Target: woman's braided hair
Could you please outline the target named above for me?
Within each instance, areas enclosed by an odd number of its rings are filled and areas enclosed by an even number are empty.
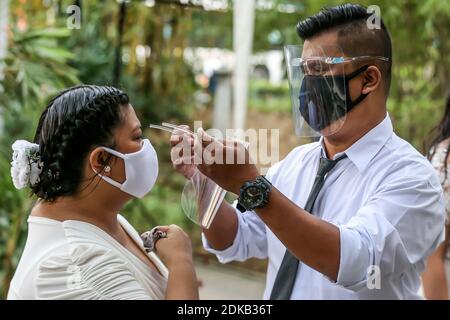
[[[128,95],[116,88],[112,87],[88,85],[82,85],[67,89],[51,99],[41,116],[35,135],[34,142],[39,144],[41,159],[44,165],[40,177],[40,182],[32,188],[32,192],[46,201],[52,201],[60,196],[73,195],[78,189],[83,178],[83,166],[86,156],[93,147],[102,145],[114,147],[113,131],[122,122],[122,112],[121,108],[129,105]]]

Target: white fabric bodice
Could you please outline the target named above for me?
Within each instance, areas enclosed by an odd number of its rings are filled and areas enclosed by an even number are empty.
[[[167,284],[168,270],[154,252],[147,255],[160,271],[158,272],[151,268],[99,227],[89,223],[75,220],[67,220],[63,222],[42,217],[30,216],[28,220],[29,227],[26,245],[8,292],[8,299],[75,299],[80,300],[103,299],[164,299]],[[124,217],[118,214],[118,220],[124,229],[137,244],[144,250],[140,236]]]

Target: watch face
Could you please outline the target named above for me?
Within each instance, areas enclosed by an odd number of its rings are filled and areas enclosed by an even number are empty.
[[[250,187],[246,190],[247,195],[251,197],[256,197],[260,195],[261,194],[261,190],[258,187],[252,186]]]
[[[246,207],[254,207],[258,206],[262,203],[263,199],[263,195],[261,189],[257,186],[248,186],[244,191],[244,195],[243,199],[242,199]]]
[[[271,189],[271,183],[265,179],[262,175],[254,181],[250,181],[245,183],[243,187],[241,187],[238,202],[238,208],[242,213],[244,209],[245,210],[250,211],[256,208],[261,208],[265,206],[268,202],[268,194]]]

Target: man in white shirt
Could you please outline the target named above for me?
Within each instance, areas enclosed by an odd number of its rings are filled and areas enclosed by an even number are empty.
[[[427,258],[444,238],[444,201],[441,186],[431,164],[408,143],[395,135],[386,107],[390,83],[392,53],[390,37],[382,21],[380,30],[369,30],[366,25],[368,15],[365,8],[358,5],[344,5],[323,11],[299,23],[296,29],[304,41],[303,55],[316,47],[335,45],[343,48],[345,56],[340,64],[345,74],[347,111],[340,119],[327,121],[302,113],[308,124],[322,134],[320,141],[295,148],[285,159],[270,168],[265,178],[260,177],[256,168],[249,160],[244,164],[203,164],[198,166],[199,170],[225,189],[240,195],[237,207],[223,202],[210,228],[203,230],[204,247],[224,263],[234,260],[242,261],[252,257],[269,259],[264,299],[417,299],[420,279]],[[342,128],[330,134],[325,134],[336,122],[343,120]],[[238,152],[238,145],[223,145],[223,152]],[[174,167],[181,172],[186,173],[186,165],[174,161]],[[328,57],[339,58],[340,52],[326,51]],[[174,146],[181,137],[174,134],[171,141]],[[370,58],[359,62],[360,57]]]

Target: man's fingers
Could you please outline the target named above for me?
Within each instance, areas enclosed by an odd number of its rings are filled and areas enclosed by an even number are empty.
[[[183,137],[184,136],[180,135],[172,134],[170,138],[170,143],[172,147],[176,145],[182,141]]]
[[[193,155],[194,151],[193,152],[194,141],[192,138],[184,136],[183,137],[179,136],[180,137],[173,137],[173,139],[171,142],[172,146],[171,151],[171,159],[172,161],[177,158],[180,157],[189,156]]]
[[[181,129],[174,128],[176,129],[174,129],[170,138],[170,143],[172,147],[179,143],[185,139],[189,139],[192,141],[193,141],[193,137],[186,133],[186,130],[190,130],[189,126],[185,125],[181,125],[177,127]]]
[[[248,153],[243,143],[239,141],[230,139],[226,140],[220,140],[216,139],[210,135],[201,128],[197,132],[193,137],[186,134],[179,135],[173,134],[171,138],[172,149],[171,150],[171,159],[175,167],[186,164],[197,164],[202,163],[206,165],[228,163],[228,161],[239,164],[248,162]]]
[[[194,164],[194,157],[181,157],[174,160],[173,159],[173,164],[175,168],[177,168],[184,165],[189,165]]]
[[[186,154],[184,154],[183,149],[172,148],[171,153],[171,160],[174,166],[177,166],[187,164],[193,164],[193,160],[194,156],[193,151],[190,152]]]
[[[193,137],[186,134],[172,134],[170,138],[170,143],[172,147],[173,147],[179,144],[185,144],[190,145],[188,144],[193,144],[194,140],[194,138]]]
[[[218,141],[208,134],[203,128],[199,128],[196,136],[201,142],[204,148],[205,147],[209,145],[209,144],[213,142]]]

